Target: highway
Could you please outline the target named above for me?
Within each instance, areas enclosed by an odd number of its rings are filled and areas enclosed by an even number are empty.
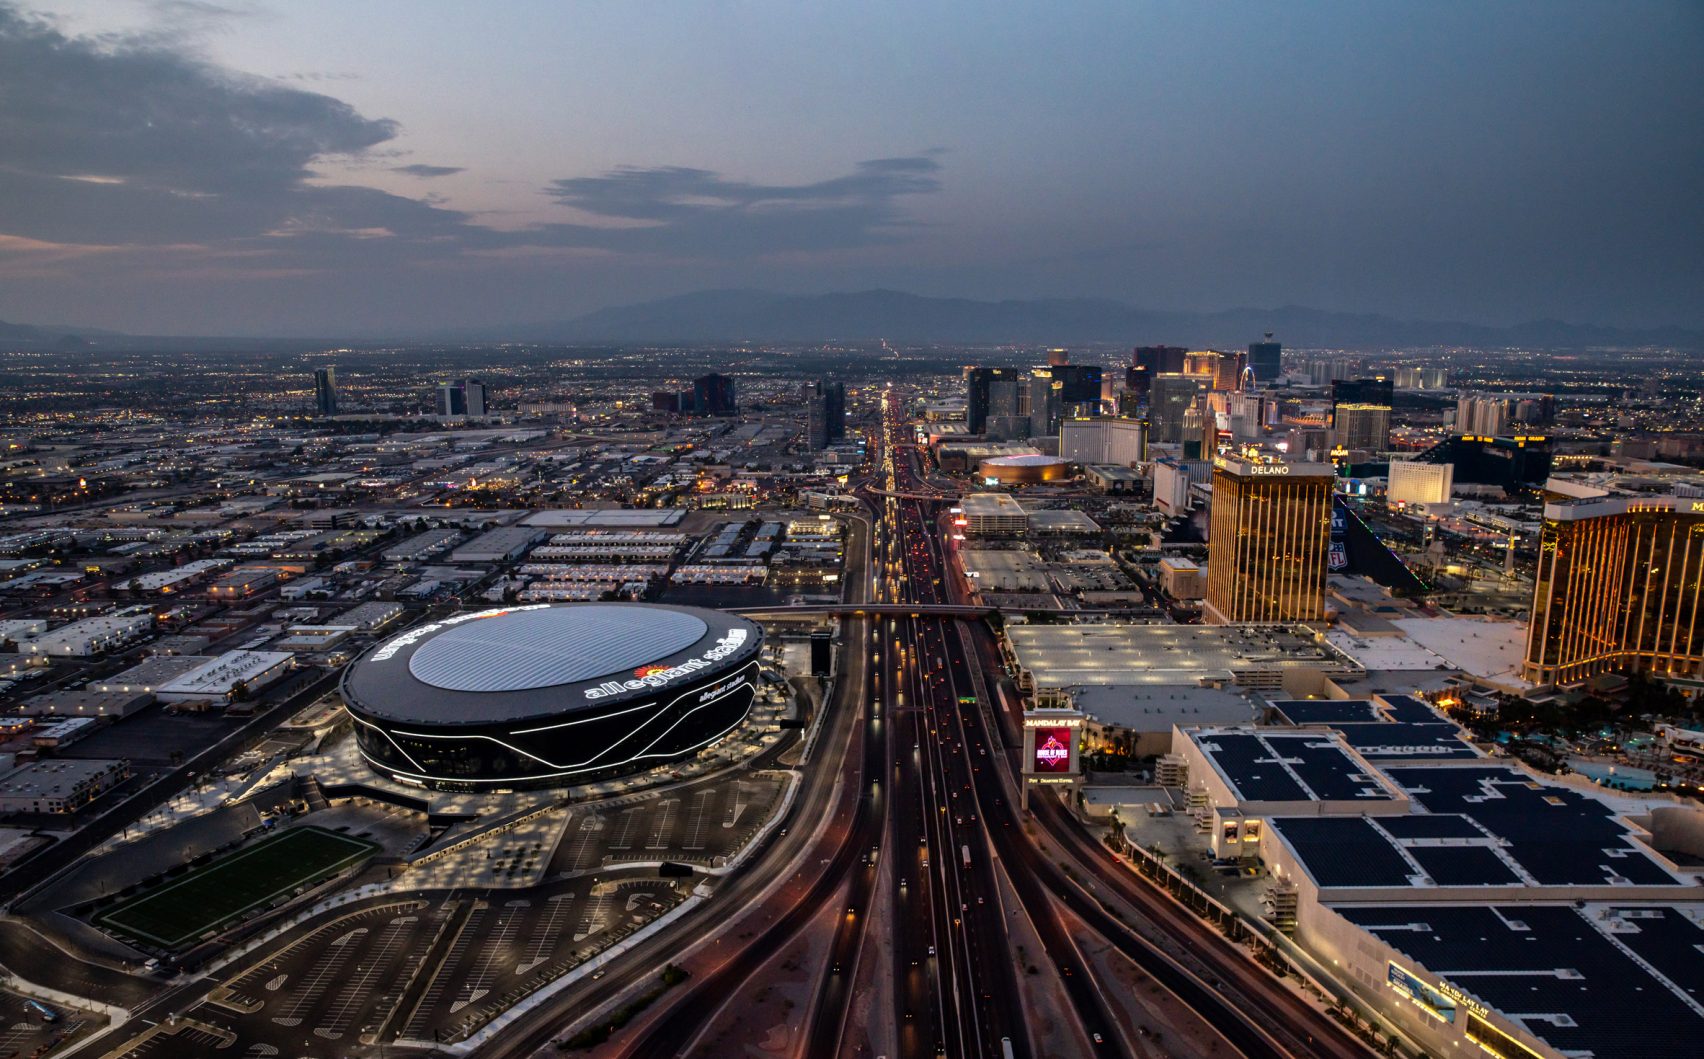
[[[697,944],[715,945],[719,961],[711,974],[699,974],[663,996],[653,1017],[636,1023],[629,1036],[616,1035],[607,1054],[641,1056],[685,1054],[755,969],[804,926],[845,881],[858,859],[857,822],[869,815],[860,786],[848,781],[862,772],[867,740],[856,738],[869,676],[864,655],[843,651],[843,668],[831,698],[825,702],[821,733],[790,816],[791,826],[769,839],[740,871],[721,881],[707,903],[678,922],[650,936],[601,975],[580,980],[525,1015],[474,1053],[484,1059],[509,1059],[557,1052],[550,1044],[587,1016],[655,988],[661,966]],[[847,547],[850,598],[857,599],[866,586],[870,523],[854,517]],[[752,937],[735,942],[738,927],[757,924]],[[848,637],[861,625],[867,638],[868,620],[846,622]],[[786,868],[797,868],[797,876],[777,877]]]
[[[955,742],[988,767],[971,767],[972,792],[995,849],[1063,982],[1085,1032],[1108,1054],[1120,1053],[1104,996],[1058,917],[1057,900],[1214,1027],[1238,1053],[1248,1057],[1317,1056],[1348,1059],[1370,1055],[1364,1045],[1318,1009],[1299,999],[1216,931],[1131,870],[1090,837],[1051,792],[1032,796],[1033,817],[1059,845],[1047,853],[1022,833],[1024,813],[1010,802],[1021,749],[1021,702],[1006,708],[992,676],[1002,671],[994,635],[985,623],[943,618],[917,619],[920,654],[944,660],[948,707],[937,715],[945,746]],[[901,524],[919,570],[907,579],[920,588],[923,603],[954,604],[961,585],[948,555],[946,533],[927,505],[914,504],[916,515]],[[1186,968],[1154,942],[1161,937],[1183,941],[1196,966]],[[904,478],[919,471],[914,460],[899,461],[898,491],[915,491],[919,483]],[[1056,861],[1062,853],[1073,871],[1068,875]]]
[[[851,740],[843,760],[824,754],[807,769],[809,793],[793,817],[800,821],[827,820],[814,840],[802,826],[783,847],[792,852],[809,840],[810,854],[802,862],[815,868],[825,859],[827,863],[803,889],[790,889],[770,902],[776,909],[766,925],[731,950],[712,973],[694,978],[664,1000],[670,1006],[643,1026],[618,1054],[633,1056],[691,1054],[692,1045],[747,979],[810,922],[851,877],[852,906],[867,913],[875,869],[859,868],[870,846],[879,842],[883,815],[877,796],[864,778],[873,762],[879,767],[886,752],[879,728],[863,723],[871,676],[861,645],[870,641],[871,620],[854,618],[843,624],[842,668],[828,721],[835,741]],[[811,1054],[832,1054],[843,1028],[839,1022],[849,1005],[853,957],[862,945],[861,914],[857,910],[846,916],[835,937],[827,976],[810,1030]],[[749,866],[725,886],[731,899],[717,903],[728,910],[724,923],[731,923],[770,879],[763,865],[781,866],[789,860],[778,851]],[[657,963],[640,959],[623,962],[643,972],[637,982],[655,974]],[[849,579],[853,592],[862,592],[869,584],[859,563]],[[706,933],[705,912],[692,917],[695,933]],[[526,1054],[506,1047],[490,1055]]]
[[[1314,1056],[1354,1059],[1371,1055],[1365,1045],[1316,1008],[1298,998],[1214,929],[1128,868],[1089,835],[1052,794],[1037,794],[1030,799],[1034,819],[1042,824],[1072,868],[1070,877],[1035,843],[1023,838],[1018,813],[997,801],[1003,789],[991,769],[977,775],[1004,820],[995,834],[1010,839],[1000,848],[1020,892],[1056,898],[1220,1032],[1239,1053],[1249,1057]],[[959,649],[947,655],[954,680],[971,689],[961,701],[978,703],[986,723],[1001,731],[1001,767],[1016,776],[1021,748],[1021,703],[1003,709],[999,689],[978,676],[1000,673],[1002,664],[993,633],[984,622],[954,621]],[[1158,937],[1182,940],[1199,968],[1182,967],[1154,943]],[[926,526],[942,571],[950,571],[938,522]],[[1115,917],[1106,907],[1114,899],[1124,904]],[[1038,929],[1052,913],[1037,918]],[[955,583],[943,575],[943,588]],[[1050,907],[1045,900],[1031,908]]]
[[[871,528],[873,561],[852,577],[848,600],[921,609],[843,615],[840,676],[822,745],[842,748],[815,761],[794,820],[824,822],[816,834],[801,826],[722,887],[710,906],[727,910],[719,921],[706,909],[689,918],[699,936],[713,934],[717,963],[662,999],[609,1053],[637,1057],[708,1054],[700,1044],[767,962],[834,906],[833,933],[807,1015],[800,1055],[842,1055],[861,961],[875,953],[867,926],[878,902],[890,912],[886,973],[899,1057],[1000,1056],[1006,1042],[1017,1057],[1033,1054],[1013,926],[1027,923],[1043,950],[1023,957],[1058,985],[1093,1054],[1129,1055],[1115,1004],[1063,918],[1068,910],[1219,1032],[1221,1052],[1259,1059],[1301,1056],[1354,1059],[1370,1053],[1320,1011],[1296,997],[1238,949],[1120,863],[1085,832],[1051,793],[1036,796],[1033,818],[1017,805],[1018,703],[1007,703],[997,682],[999,653],[987,624],[932,607],[954,606],[958,587],[940,521],[941,500],[880,495],[859,482],[858,493],[880,513]],[[536,1051],[565,1027],[564,1016],[640,990],[693,931],[671,930],[612,967],[608,978],[569,990],[549,1005],[554,1017],[531,1017],[479,1054],[514,1057]],[[914,493],[915,463],[882,446],[888,493]],[[775,890],[765,867],[802,866],[797,878]],[[1040,844],[1023,832],[1027,820],[1046,829]]]

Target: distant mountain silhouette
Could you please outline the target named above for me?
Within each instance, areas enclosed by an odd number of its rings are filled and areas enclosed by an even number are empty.
[[[52,350],[82,348],[87,344],[83,338],[67,329],[10,323],[0,320],[0,349]]]
[[[82,328],[66,325],[29,325],[0,321],[0,350],[55,351],[67,352],[81,350],[209,352],[252,352],[283,351],[302,348],[315,344],[306,339],[280,339],[247,337],[140,335],[94,328]]]
[[[1704,349],[1704,332],[1671,327],[1638,330],[1542,320],[1505,328],[1455,322],[1407,321],[1380,315],[1331,312],[1297,306],[1268,309],[1241,308],[1209,313],[1143,310],[1110,299],[980,300],[927,297],[880,289],[859,292],[798,296],[748,290],[703,291],[640,304],[608,308],[565,321],[519,327],[505,334],[513,339],[558,342],[872,341],[964,343],[1094,343],[1241,346],[1272,330],[1286,345],[1310,347],[1395,347],[1445,345],[1548,348],[1663,346]]]
[[[522,341],[569,344],[772,342],[874,342],[964,344],[1165,344],[1239,348],[1270,330],[1289,348],[1391,348],[1433,346],[1508,347],[1544,349],[1662,347],[1704,351],[1704,331],[1673,327],[1630,329],[1542,320],[1502,328],[1455,322],[1401,320],[1381,315],[1332,312],[1293,305],[1272,309],[1240,308],[1208,313],[1146,310],[1106,299],[978,300],[928,297],[884,289],[800,296],[753,290],[731,289],[701,291],[639,304],[607,308],[568,320],[506,327],[460,328],[424,335],[361,339],[139,335],[66,325],[29,325],[0,321],[0,350],[151,350],[252,352],[297,349],[327,341],[388,342],[456,340],[461,342]]]

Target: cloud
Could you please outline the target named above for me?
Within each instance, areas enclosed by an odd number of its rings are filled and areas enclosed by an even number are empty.
[[[411,164],[400,166],[391,167],[391,171],[426,179],[443,177],[465,172],[465,167],[431,165],[425,164]]]
[[[718,253],[750,254],[777,251],[844,248],[892,241],[912,226],[898,206],[900,197],[938,192],[940,164],[928,155],[860,161],[848,175],[807,184],[777,185],[731,180],[709,170],[683,167],[620,167],[601,176],[559,179],[547,191],[557,202],[598,218],[640,224],[601,228],[593,226],[554,226],[557,236],[611,249],[695,254]]]
[[[337,190],[308,187],[311,162],[327,156],[357,155],[396,136],[396,123],[366,118],[339,100],[219,69],[193,58],[144,43],[108,44],[68,38],[46,23],[0,5],[0,145],[0,232],[27,237],[70,242],[170,242],[238,237],[272,229],[295,214],[316,209],[320,198]]]
[[[842,175],[804,184],[763,184],[689,167],[623,167],[600,175],[559,179],[543,190],[552,201],[578,212],[574,219],[507,230],[491,228],[433,196],[410,197],[359,185],[319,183],[316,169],[380,167],[425,180],[463,172],[456,166],[399,163],[398,123],[361,114],[349,104],[291,81],[255,77],[220,67],[164,33],[75,37],[0,0],[0,234],[17,258],[56,247],[103,247],[103,253],[56,252],[57,262],[101,261],[107,269],[133,268],[154,247],[182,261],[201,248],[211,266],[235,276],[276,270],[367,273],[448,267],[487,268],[500,259],[584,258],[588,252],[716,263],[884,244],[914,230],[899,200],[939,190],[939,165],[931,155],[864,160]],[[158,5],[162,17],[212,23],[238,15],[216,4],[185,0]]]

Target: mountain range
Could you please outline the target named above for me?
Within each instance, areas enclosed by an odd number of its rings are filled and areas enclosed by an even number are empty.
[[[1270,331],[1289,346],[1338,348],[1452,345],[1484,347],[1559,348],[1665,346],[1704,349],[1704,332],[1674,327],[1631,329],[1540,320],[1505,328],[1457,322],[1403,320],[1381,315],[1333,312],[1298,306],[1201,312],[1147,310],[1107,299],[982,300],[925,297],[891,290],[792,296],[748,289],[698,292],[634,305],[604,309],[572,319],[517,328],[519,340],[578,342],[839,341],[887,341],[906,343],[1091,343],[1241,346]]]
[[[1663,347],[1704,350],[1704,331],[1673,327],[1634,329],[1543,320],[1502,327],[1457,322],[1406,320],[1375,314],[1333,312],[1298,306],[1232,309],[1214,312],[1157,311],[1103,299],[978,300],[930,297],[882,289],[801,296],[754,290],[710,290],[596,311],[569,319],[520,325],[465,328],[411,336],[386,336],[382,341],[511,341],[570,344],[766,342],[814,343],[886,341],[905,344],[1164,344],[1239,347],[1270,331],[1287,346],[1306,348],[1390,348],[1440,346],[1548,349]],[[63,326],[0,323],[0,349],[123,349],[250,350],[308,343],[303,339],[144,336]]]

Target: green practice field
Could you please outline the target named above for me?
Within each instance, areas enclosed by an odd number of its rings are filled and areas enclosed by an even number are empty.
[[[317,883],[366,858],[379,848],[375,843],[312,826],[288,829],[220,858],[177,879],[162,882],[96,916],[96,921],[119,933],[171,948],[228,924],[253,909],[265,907],[299,887]]]

